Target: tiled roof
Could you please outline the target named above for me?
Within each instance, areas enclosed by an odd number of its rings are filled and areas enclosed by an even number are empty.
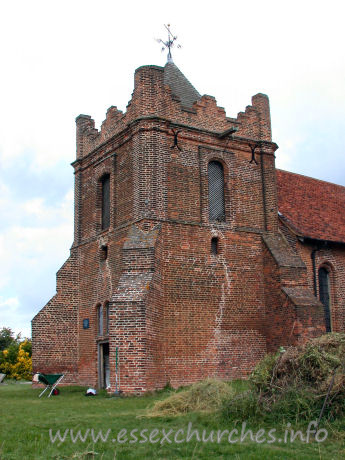
[[[281,170],[276,170],[277,175],[278,209],[282,216],[282,220],[293,229],[299,235],[316,239],[340,242],[345,242],[345,187],[305,176]]]
[[[172,93],[180,99],[182,105],[186,107],[191,108],[194,102],[201,98],[201,96],[198,92],[173,62],[168,62],[164,68],[164,83],[171,87]]]

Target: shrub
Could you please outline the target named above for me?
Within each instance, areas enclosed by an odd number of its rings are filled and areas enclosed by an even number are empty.
[[[260,391],[267,391],[270,386],[274,369],[280,356],[280,353],[274,354],[270,353],[265,356],[257,365],[250,376],[249,381]]]
[[[13,342],[8,348],[0,352],[0,372],[7,374],[8,377],[18,380],[31,380],[32,372],[31,344],[31,343],[27,338],[22,343],[18,344]]]

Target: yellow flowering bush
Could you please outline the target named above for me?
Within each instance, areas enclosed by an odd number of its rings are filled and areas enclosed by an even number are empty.
[[[2,351],[0,355],[0,372],[7,374],[8,377],[18,380],[31,380],[32,372],[31,344],[31,343],[27,338],[25,341],[19,344],[11,344],[9,348]]]

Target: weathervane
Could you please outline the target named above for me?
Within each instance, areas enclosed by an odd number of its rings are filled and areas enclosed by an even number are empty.
[[[174,42],[177,40],[177,36],[173,36],[173,35],[170,30],[170,24],[166,24],[168,25],[164,25],[168,32],[168,40],[166,41],[164,41],[160,39],[156,39],[157,42],[163,44],[162,51],[163,51],[167,48],[168,48],[168,52],[167,59],[168,62],[173,62],[172,59],[171,50],[174,45]],[[181,48],[181,44],[180,46],[178,43],[177,48]]]

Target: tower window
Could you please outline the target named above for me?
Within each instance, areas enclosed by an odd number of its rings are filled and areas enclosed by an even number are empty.
[[[108,228],[110,224],[110,177],[109,175],[105,175],[101,180],[102,192],[102,223],[101,227],[103,231],[104,230]]]
[[[103,335],[103,308],[101,305],[97,307],[97,319],[98,331],[98,335]]]
[[[208,178],[209,200],[209,221],[216,221],[220,222],[225,221],[225,211],[224,188],[224,174],[223,167],[221,163],[217,161],[211,161],[208,166]]]
[[[105,310],[106,308],[106,334],[109,334],[109,321],[110,319],[109,314],[110,312],[109,307],[109,303],[106,303]]]
[[[330,281],[329,272],[326,268],[322,267],[318,271],[319,277],[319,294],[320,300],[324,307],[325,320],[326,332],[331,332],[331,323],[330,300]]]
[[[218,239],[217,237],[213,237],[211,240],[211,252],[213,255],[217,255],[218,253]]]

